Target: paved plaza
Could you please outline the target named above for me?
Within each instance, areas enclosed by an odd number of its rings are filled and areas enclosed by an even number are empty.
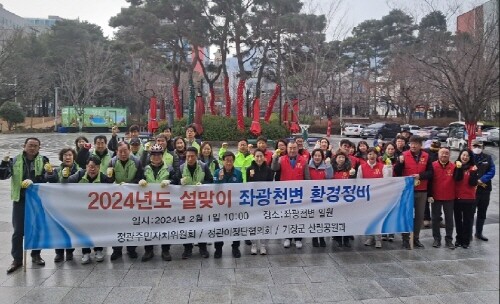
[[[197,247],[193,251],[193,257],[188,260],[181,260],[182,245],[173,245],[171,251],[174,260],[166,263],[160,259],[160,248],[156,248],[154,260],[141,263],[142,248],[138,248],[139,259],[131,260],[126,255],[118,261],[109,262],[111,248],[107,248],[107,257],[105,262],[80,265],[81,249],[76,249],[74,261],[54,264],[54,250],[42,250],[42,256],[46,262],[46,267],[33,266],[29,258],[26,272],[19,271],[7,276],[6,271],[12,260],[10,255],[11,221],[10,181],[0,181],[0,304],[15,303],[55,304],[60,303],[135,303],[191,303],[356,303],[444,303],[448,304],[469,303],[499,303],[499,148],[487,147],[486,152],[493,155],[497,169],[484,234],[490,241],[485,242],[474,239],[469,249],[432,248],[431,229],[423,230],[420,238],[426,249],[402,250],[400,236],[392,243],[384,241],[382,250],[364,246],[364,237],[356,237],[351,248],[340,248],[329,238],[326,248],[312,248],[311,240],[307,239],[302,249],[284,249],[280,240],[270,240],[268,256],[250,255],[250,247],[241,243],[242,257],[238,259],[232,257],[229,242],[224,246],[223,257],[217,260],[213,258],[213,245],[208,247],[212,257],[206,259],[199,257]],[[74,146],[75,134],[38,134],[42,142],[41,154],[48,156],[53,164],[58,164],[57,153],[64,146]],[[0,153],[2,157],[8,150],[12,156],[19,154],[26,135],[10,135],[0,134]],[[333,144],[338,146],[339,138],[333,137]],[[95,134],[88,134],[88,139],[93,138]],[[451,160],[457,159],[454,151]]]

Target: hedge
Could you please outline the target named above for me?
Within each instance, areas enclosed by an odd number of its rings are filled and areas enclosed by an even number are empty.
[[[237,129],[237,122],[235,117],[226,117],[220,116],[204,115],[202,119],[203,132],[202,137],[204,140],[211,141],[236,141],[242,138],[252,139],[253,138],[257,138],[249,132],[250,127],[252,122],[252,118],[244,118],[245,128],[245,132],[239,132]],[[290,134],[288,130],[277,122],[278,121],[272,121],[268,123],[261,121],[262,135],[265,135],[269,139],[287,138]],[[175,136],[184,136],[187,123],[187,118],[182,118],[182,119],[174,121],[174,126],[172,127],[172,131]],[[161,123],[158,130],[161,130],[165,127],[166,123]]]

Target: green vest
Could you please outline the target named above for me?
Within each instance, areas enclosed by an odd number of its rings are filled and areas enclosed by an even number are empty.
[[[153,170],[150,165],[146,166],[144,170],[146,170],[144,172],[145,180],[149,183],[160,183],[161,181],[169,179],[169,173],[168,168],[169,167],[164,164],[163,164],[156,177],[157,178],[155,178]]]
[[[199,162],[198,162],[195,170],[193,175],[192,177],[187,164],[187,163],[183,164],[184,167],[182,171],[182,178],[186,178],[186,185],[195,185],[198,183],[203,183],[205,175],[205,173],[201,166],[203,165]]]
[[[126,163],[124,167],[121,162],[117,157],[116,160],[113,166],[114,170],[115,179],[115,183],[119,183],[126,182],[126,183],[131,182],[134,178],[137,172],[137,169],[136,164],[132,158],[129,158]]]
[[[111,160],[111,156],[109,154],[109,150],[102,158],[94,152],[93,150],[92,155],[97,157],[100,158],[101,162],[100,168],[100,172],[106,174],[108,166]]]
[[[25,162],[23,152],[16,157],[16,161],[13,165],[12,175],[11,180],[11,198],[14,202],[18,202],[20,199],[21,184],[23,180],[23,174],[24,172],[23,167]],[[35,172],[35,176],[39,176],[42,175],[44,165],[43,161],[43,157],[38,154],[34,160]]]
[[[202,159],[201,161],[207,165],[208,165],[208,167],[212,175],[215,173],[216,168],[214,160],[214,158],[210,158],[208,159]]]
[[[173,162],[174,158],[172,154],[167,151],[164,151],[162,158],[163,161],[166,166],[167,164],[167,167],[173,167]]]
[[[85,173],[81,180],[80,179],[79,183],[89,183],[89,179],[88,178],[87,173]],[[101,183],[100,178],[101,177],[100,172],[97,177],[92,183]]]
[[[196,139],[195,139],[191,142],[186,138],[185,137],[186,145],[187,145],[186,148],[189,147],[195,147],[197,150],[199,154],[200,151],[200,146],[196,141]]]
[[[219,150],[218,154],[219,158],[219,161],[223,161],[223,157],[224,153],[228,150],[226,148],[222,148],[222,146]]]
[[[247,168],[251,166],[253,159],[254,161],[254,157],[250,152],[246,157],[243,153],[239,152],[235,155],[234,167],[240,170],[242,174],[243,178],[243,182],[246,182],[246,172]]]

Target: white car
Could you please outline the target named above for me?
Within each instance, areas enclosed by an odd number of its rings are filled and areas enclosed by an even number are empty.
[[[347,137],[353,136],[354,137],[360,137],[360,134],[362,130],[363,130],[365,126],[361,124],[352,124],[346,127],[345,128],[343,135],[344,135]]]
[[[421,128],[419,126],[415,125],[411,125],[405,124],[406,125],[401,125],[401,129],[402,131],[405,130],[409,131],[412,135],[418,135],[418,132]]]

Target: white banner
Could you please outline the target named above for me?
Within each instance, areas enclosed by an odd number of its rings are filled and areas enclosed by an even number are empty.
[[[257,239],[271,239],[347,235],[364,235],[407,232],[413,231],[413,177],[391,177],[378,179],[363,179],[279,182],[261,182],[241,184],[211,184],[196,186],[179,186],[171,185],[165,188],[151,184],[144,188],[137,185],[91,184],[33,184],[26,193],[25,249],[65,248],[103,246],[174,244]]]

